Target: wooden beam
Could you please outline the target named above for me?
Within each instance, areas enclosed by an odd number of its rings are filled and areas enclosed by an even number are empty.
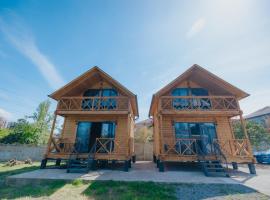
[[[252,154],[252,151],[253,153],[252,148],[249,138],[246,127],[246,123],[244,119],[243,120],[242,112],[241,110],[240,115],[240,120],[242,127],[245,137],[247,140],[248,145],[250,153],[251,152]]]
[[[45,155],[46,157],[49,153],[50,148],[52,140],[54,130],[57,117],[57,115],[55,112],[53,122],[50,134],[48,143],[47,148],[47,150]]]

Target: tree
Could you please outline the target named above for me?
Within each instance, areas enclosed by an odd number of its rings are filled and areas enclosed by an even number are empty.
[[[9,130],[9,134],[7,134],[1,138],[0,137],[0,142],[7,143],[12,143],[33,144],[43,144],[47,142],[49,135],[50,128],[52,119],[52,115],[49,111],[50,106],[50,102],[51,101],[47,100],[45,101],[40,103],[38,107],[31,117],[26,117],[26,119],[19,119],[14,125],[14,127]],[[34,122],[30,123],[27,119],[28,118],[32,118]],[[2,136],[5,133],[1,133]]]
[[[262,125],[253,121],[246,121],[246,127],[248,136],[253,147],[255,147],[256,150],[266,150],[270,145],[270,135]],[[233,128],[235,136],[237,139],[241,139],[245,138],[245,137],[240,121],[237,121],[233,123]]]
[[[32,116],[29,116],[30,119],[31,117],[34,121],[34,125],[40,130],[39,134],[39,143],[45,143],[47,140],[49,136],[49,132],[51,127],[52,118],[52,114],[49,111],[51,102],[48,100],[41,102],[36,110],[36,112],[34,112]]]
[[[151,141],[152,139],[153,132],[152,127],[143,126],[143,127],[138,129],[135,133],[135,141],[139,142],[144,143]]]
[[[38,144],[39,140],[39,134],[40,130],[36,127],[31,124],[25,119],[19,119],[15,124],[14,130],[13,128],[10,133],[11,134],[9,134],[1,139],[1,142],[4,143],[12,143],[31,144]]]

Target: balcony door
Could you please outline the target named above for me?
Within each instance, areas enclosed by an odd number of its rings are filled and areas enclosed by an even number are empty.
[[[107,151],[103,148],[105,147],[108,149],[113,150],[114,146],[113,142],[115,141],[111,140],[108,142],[109,139],[113,139],[115,136],[115,132],[116,126],[115,122],[110,122],[105,121],[107,122],[78,122],[76,137],[76,143],[75,148],[78,153],[88,153],[92,150],[93,150],[94,146],[96,143],[97,138],[100,138],[100,141],[106,143],[104,147],[100,143],[95,147],[100,149],[100,152],[106,153]]]
[[[206,89],[202,88],[175,88],[171,93],[172,96],[179,96],[179,98],[174,98],[172,102],[174,108],[178,110],[191,109],[210,109],[211,107],[211,103],[209,98],[185,98],[188,96],[208,96],[208,92]],[[180,96],[186,96],[182,98]]]
[[[89,89],[85,91],[83,95],[85,97],[101,97],[100,98],[88,98],[82,100],[82,108],[83,110],[92,109],[97,110],[104,109],[108,110],[113,109],[115,109],[117,105],[116,99],[114,98],[107,98],[106,97],[115,96],[118,96],[118,92],[114,89]],[[106,98],[103,98],[101,98],[102,97],[104,97]]]
[[[216,140],[216,130],[215,125],[214,123],[210,123],[180,122],[175,122],[174,125],[175,131],[175,135],[176,139],[185,139],[180,143],[182,144],[182,148],[186,148],[186,144],[187,145],[192,142],[192,140],[188,141],[187,139],[196,139],[196,144],[198,149],[199,148],[200,152],[205,154],[209,154],[213,153],[213,142],[215,138]],[[194,144],[191,148],[195,151],[196,148]]]

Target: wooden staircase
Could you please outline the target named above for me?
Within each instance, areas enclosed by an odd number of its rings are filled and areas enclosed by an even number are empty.
[[[94,156],[90,158],[84,159],[76,158],[78,159],[70,159],[68,160],[67,169],[67,173],[87,173],[92,169],[93,171],[95,164]]]
[[[229,177],[228,171],[228,167],[226,157],[221,150],[219,144],[214,142],[211,147],[211,151],[206,153],[204,152],[197,146],[198,154],[198,162],[205,176],[209,176],[218,177],[216,176],[223,177]],[[216,159],[212,160],[207,159],[207,157],[208,153],[214,155]],[[225,164],[225,167],[222,165]]]
[[[228,175],[226,168],[223,167],[221,161],[219,160],[201,160],[199,161],[202,171],[204,172],[205,176],[210,176],[217,177],[215,176],[224,177],[229,177],[229,173]]]
[[[81,158],[79,157],[79,153],[74,151],[70,156],[68,161],[67,164],[67,173],[87,173],[91,170],[95,170],[96,166],[95,154],[96,150],[96,143],[95,143],[89,153],[87,158]]]

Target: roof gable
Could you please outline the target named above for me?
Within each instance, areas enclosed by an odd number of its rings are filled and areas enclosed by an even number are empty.
[[[124,86],[114,79],[109,75],[98,67],[94,65],[94,67],[84,73],[78,77],[68,83],[56,91],[49,95],[49,97],[54,98],[52,99],[58,100],[62,97],[69,93],[73,90],[79,90],[80,87],[87,87],[86,81],[94,81],[103,80],[107,82],[114,87],[121,93],[131,98],[131,102],[135,115],[138,116],[137,96],[129,90]]]
[[[192,81],[206,88],[210,88],[213,91],[217,93],[229,93],[234,96],[236,96],[239,100],[250,95],[229,83],[210,72],[200,66],[196,64],[195,64],[167,85],[154,94],[156,96],[161,96],[176,86],[183,81],[188,80]]]
[[[249,94],[236,87],[217,76],[200,66],[196,64],[192,66],[187,70],[171,82],[154,94],[152,98],[149,114],[153,112],[152,111],[153,105],[157,105],[157,100],[159,97],[164,95],[174,88],[182,82],[186,80],[188,80],[192,81],[205,88],[209,89],[214,93],[218,95],[230,95],[234,96],[239,100],[248,96],[249,96]]]

